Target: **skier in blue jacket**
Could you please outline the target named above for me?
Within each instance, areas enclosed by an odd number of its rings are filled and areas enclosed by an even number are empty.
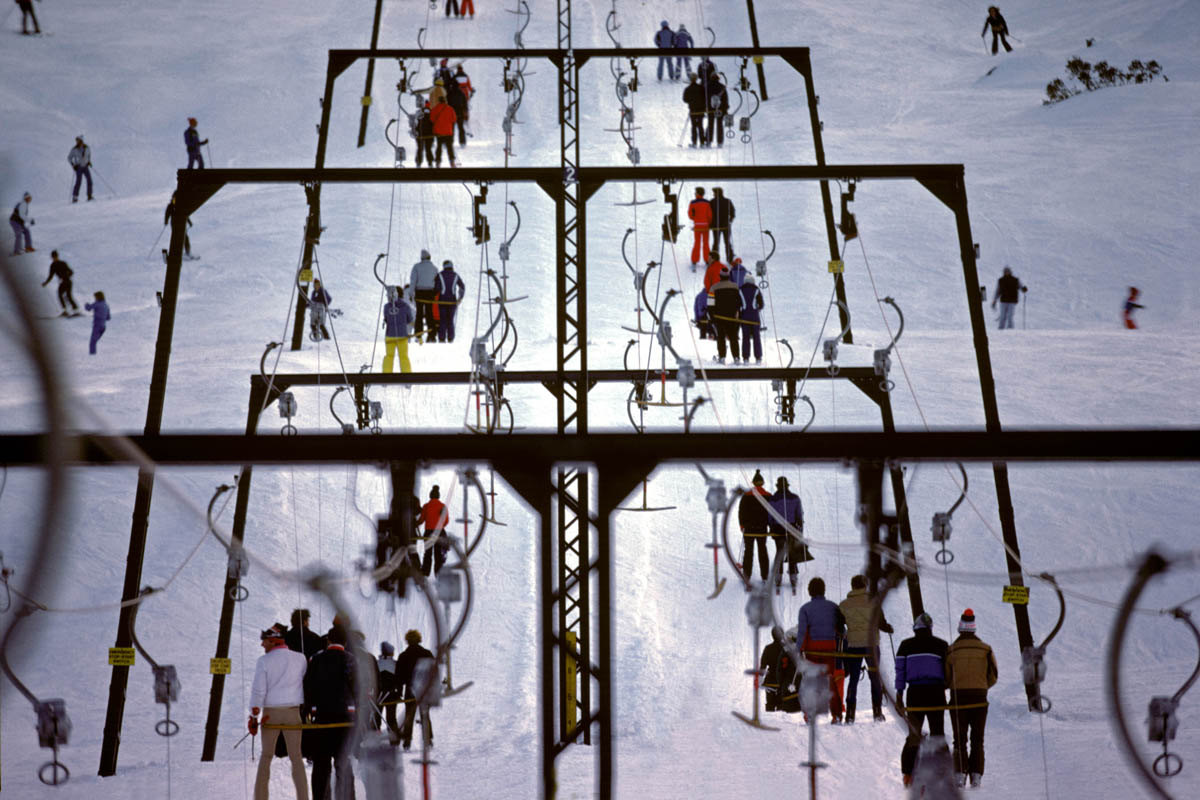
[[[197,128],[197,119],[189,117],[188,120],[189,126],[184,133],[184,140],[188,155],[188,162],[187,169],[192,169],[194,164],[198,164],[198,168],[203,169],[206,167],[200,150],[201,146],[208,144],[208,139],[200,140]]]
[[[776,558],[781,548],[787,547],[787,553],[789,579],[794,593],[797,585],[798,576],[797,557],[804,561],[812,560],[806,547],[798,542],[794,542],[787,530],[788,525],[802,533],[804,524],[802,504],[798,496],[788,490],[789,485],[787,479],[781,476],[776,481],[777,491],[770,497],[769,502],[774,512],[770,514],[769,529],[776,546]],[[780,575],[777,579],[777,587],[782,579]]]
[[[663,20],[659,31],[654,35],[653,40],[656,47],[660,49],[674,49],[675,35],[670,28],[668,21]],[[669,56],[659,56],[657,70],[657,81],[663,81],[663,68],[665,63],[670,80],[675,81],[677,77],[673,58]]]
[[[923,723],[927,718],[929,725],[929,736],[944,737],[944,715],[941,709],[945,704],[945,663],[949,643],[931,634],[933,621],[928,613],[920,613],[913,621],[914,636],[902,642],[895,655],[895,686],[899,713],[904,713],[904,705],[920,708],[937,708],[933,711],[914,710],[907,712],[911,733],[906,739],[901,756],[901,766],[905,786],[910,786],[919,750]]]
[[[761,322],[760,313],[764,306],[763,297],[753,278],[747,275],[741,287],[742,301],[742,309],[739,316],[743,322],[742,329],[742,358],[745,363],[749,363],[752,342],[756,363],[762,364]]]
[[[684,24],[680,24],[679,29],[675,32],[673,42],[673,48],[679,50],[688,50],[694,48],[694,41]],[[685,55],[681,55],[676,58],[676,79],[682,79],[690,73],[690,56]]]
[[[89,353],[95,356],[97,343],[106,330],[106,323],[112,318],[103,292],[98,291],[94,293],[94,303],[85,303],[85,310],[93,311],[93,326],[89,344]]]
[[[413,308],[405,299],[401,287],[390,287],[389,292],[389,302],[384,306],[385,353],[383,371],[386,375],[394,371],[393,366],[394,356],[398,353],[402,373],[408,373],[412,371],[408,355],[408,342],[415,316]]]
[[[803,605],[799,611],[796,641],[803,658],[812,663],[823,666],[829,683],[830,695],[830,710],[834,724],[841,724],[843,705],[835,674],[837,658],[833,654],[838,651],[845,632],[845,619],[838,605],[825,598],[825,584],[822,578],[813,577],[807,587],[812,600]]]
[[[702,289],[697,295],[694,301],[694,316],[699,332],[699,338],[704,339],[708,338],[715,339],[716,337],[715,329],[711,320],[708,314],[708,289]]]
[[[438,317],[438,342],[453,342],[455,337],[455,318],[458,306],[465,294],[465,285],[461,277],[457,275],[450,260],[445,260],[441,271],[438,276],[435,286],[437,292],[435,309]]]

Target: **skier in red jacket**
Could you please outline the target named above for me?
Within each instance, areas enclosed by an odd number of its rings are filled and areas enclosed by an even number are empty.
[[[432,109],[430,115],[434,133],[437,143],[435,155],[435,165],[440,166],[443,148],[447,150],[450,166],[456,166],[453,141],[457,116],[454,110],[443,98]]]
[[[693,221],[694,243],[691,257],[693,268],[702,264],[707,263],[710,251],[709,232],[712,220],[712,208],[708,200],[704,198],[705,192],[704,187],[696,187],[695,192],[695,197],[690,203],[688,209],[688,217]]]

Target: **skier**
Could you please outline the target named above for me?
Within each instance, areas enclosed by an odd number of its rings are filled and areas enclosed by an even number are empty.
[[[987,30],[991,28],[993,35],[991,50],[992,54],[996,55],[998,51],[998,41],[1003,43],[1006,52],[1011,52],[1013,48],[1009,44],[1004,36],[1009,33],[1007,25],[997,6],[988,6],[988,13],[981,34],[981,38],[985,38]]]
[[[309,723],[318,725],[354,723],[356,712],[356,665],[354,656],[346,650],[347,636],[344,629],[334,629],[331,633],[327,647],[312,657],[303,678],[304,700],[309,712]],[[340,800],[349,800],[353,794],[353,773],[350,760],[354,740],[353,727],[332,727],[309,730],[305,735],[307,750],[313,763],[312,778],[312,800],[323,800],[327,797],[331,773],[336,771],[336,797]]]
[[[744,266],[741,257],[733,257],[730,263],[730,278],[740,289],[750,277],[750,271]]]
[[[380,677],[379,690],[379,704],[384,710],[390,740],[393,746],[399,743],[399,728],[396,717],[396,709],[397,701],[401,700],[396,672],[397,666],[394,656],[394,645],[384,640],[380,645],[380,655],[376,661]],[[375,729],[380,728],[380,722],[377,715],[374,724]]]
[[[442,97],[442,101],[435,104],[432,109],[430,115],[434,133],[437,143],[435,158],[435,166],[440,166],[443,148],[447,151],[449,166],[454,167],[458,166],[455,160],[454,145],[454,135],[457,118],[456,112]]]
[[[473,0],[460,0],[460,6],[459,19],[468,16],[473,20],[475,12],[474,8]]]
[[[90,147],[85,143],[82,135],[76,137],[75,146],[69,151],[68,160],[75,172],[75,179],[72,196],[72,203],[78,202],[78,196],[82,181],[86,178],[87,186],[87,201],[93,200],[93,181],[90,173],[91,161]]]
[[[465,127],[468,105],[468,99],[461,86],[457,80],[452,80],[447,86],[447,102],[455,113],[460,147],[466,145],[466,136]]]
[[[85,309],[93,312],[93,326],[89,344],[89,355],[96,355],[96,346],[106,329],[107,322],[112,318],[103,292],[97,290],[94,294],[94,303],[85,303]]]
[[[796,638],[802,656],[810,662],[824,667],[828,677],[830,693],[830,710],[833,724],[842,724],[842,702],[835,673],[836,659],[833,655],[824,656],[819,653],[837,651],[845,629],[845,620],[839,607],[825,598],[825,583],[819,576],[809,580],[808,591],[811,599],[800,608]]]
[[[79,314],[78,305],[72,295],[72,280],[73,272],[65,261],[60,260],[58,251],[54,249],[51,253],[52,260],[47,278],[41,283],[43,287],[48,285],[51,280],[56,277],[60,280],[57,289],[57,296],[62,308],[62,316],[70,316]],[[69,301],[71,308],[71,312],[66,308]]]
[[[717,75],[717,69],[715,65],[708,56],[703,56],[698,65],[697,74],[700,79],[702,84],[706,84]]]
[[[447,98],[447,93],[446,86],[448,80],[452,80],[452,78],[448,78],[436,77],[433,86],[423,91],[429,92],[427,103],[431,109],[435,107],[440,103],[445,102]]]
[[[432,342],[436,335],[433,314],[433,306],[437,293],[436,286],[439,273],[432,261],[428,250],[421,249],[421,260],[414,264],[410,273],[410,284],[416,304],[416,318],[414,335],[419,342],[423,335],[426,340]]]
[[[418,662],[425,660],[433,661],[434,657],[430,651],[420,645],[422,638],[419,631],[412,629],[405,634],[406,648],[396,660],[396,679],[405,701],[414,701],[405,703],[405,716],[401,732],[401,743],[404,750],[410,749],[413,725],[419,706],[421,714],[422,736],[424,742],[432,747],[433,737],[428,703],[416,703],[423,695],[436,690],[429,687],[429,680],[436,675],[436,664],[422,665],[430,670],[423,681],[418,673],[425,670],[418,668]]]
[[[674,47],[675,34],[670,28],[668,21],[664,20],[660,24],[660,28],[653,37],[653,42],[658,49],[670,49]],[[657,80],[661,82],[663,78],[663,68],[665,63],[669,79],[673,81],[677,80],[673,58],[669,56],[659,56],[657,70]]]
[[[445,16],[450,18],[452,11],[456,18],[461,17],[461,12],[457,0],[446,0],[445,7]]]
[[[416,148],[415,163],[418,168],[422,165],[423,156],[426,164],[431,167],[434,165],[434,142],[435,138],[428,104],[426,103],[421,110],[415,126]]]
[[[198,168],[204,169],[205,165],[201,152],[200,147],[208,144],[208,139],[200,140],[197,128],[197,119],[189,117],[188,120],[189,127],[184,131],[184,140],[188,155],[188,162],[187,169],[192,169],[194,164],[198,164]]]
[[[960,635],[948,649],[945,661],[946,682],[950,689],[951,722],[953,742],[953,755],[958,786],[966,786],[968,775],[972,787],[980,787],[984,770],[984,732],[988,709],[987,692],[998,680],[998,669],[992,649],[976,636],[976,620],[973,610],[968,608],[961,615],[958,627]]]
[[[22,214],[21,202],[15,205],[10,218],[10,224],[14,232],[14,244],[13,255],[19,255],[23,251],[20,245],[23,236],[25,243],[24,252],[34,252],[29,227],[35,224],[34,220],[29,217],[29,205],[32,200],[31,194],[27,191],[23,196],[24,210]],[[28,227],[25,223],[28,219]]]
[[[709,241],[709,231],[712,220],[712,207],[705,198],[705,191],[703,187],[696,187],[694,199],[689,203],[688,216],[693,223],[694,241],[691,257],[693,269],[703,263],[709,263],[710,246]]]
[[[401,373],[410,373],[412,369],[408,354],[408,342],[412,332],[412,326],[416,313],[403,295],[400,287],[391,287],[389,292],[390,298],[384,308],[385,354],[382,373],[389,374],[393,372],[394,356],[398,354]]]
[[[291,615],[291,626],[284,636],[285,642],[290,650],[303,654],[306,658],[310,658],[325,648],[326,642],[321,636],[310,630],[310,611],[306,609],[294,609]]]
[[[724,117],[729,108],[729,101],[726,89],[715,70],[715,65],[710,72],[708,80],[702,79],[702,85],[705,91],[707,124],[705,134],[706,142],[705,147],[711,147],[714,139],[714,124],[716,145],[719,148],[724,146]]]
[[[944,718],[942,708],[945,704],[945,659],[948,647],[947,642],[932,635],[933,620],[928,613],[920,613],[913,621],[914,636],[903,641],[895,654],[895,686],[899,713],[905,713],[905,705],[921,708],[934,708],[938,710],[916,710],[906,713],[911,727],[902,750],[901,763],[904,786],[912,786],[913,774],[920,745],[922,725],[928,720],[930,736],[944,737]],[[907,686],[907,698],[903,693]]]
[[[694,301],[694,316],[698,329],[700,339],[716,339],[716,333],[708,314],[708,302],[709,298],[708,289],[701,289]]]
[[[846,621],[846,634],[844,668],[849,678],[845,700],[845,721],[848,725],[854,722],[858,686],[865,657],[870,654],[869,637],[870,620],[874,604],[867,592],[865,575],[856,575],[851,578],[851,589],[839,606]],[[882,704],[882,686],[879,675],[879,650],[877,646],[874,651],[874,660],[866,665],[870,687],[873,712],[875,721],[883,721]],[[879,630],[889,634],[895,631],[883,615],[881,610]]]
[[[735,214],[734,204],[726,197],[721,187],[712,187],[713,197],[710,202],[712,209],[712,231],[714,232],[712,246],[714,252],[720,252],[720,241],[724,237],[725,247],[725,258],[731,262],[734,257],[731,241],[731,229]],[[735,281],[740,287],[741,281]]]
[[[40,28],[34,10],[32,0],[15,0],[22,13],[22,35],[29,35],[30,31],[28,29],[27,20],[32,20],[34,27],[34,34],[41,34]]]
[[[460,117],[459,125],[461,137],[465,124],[469,122],[469,115],[470,111],[469,104],[475,92],[473,88],[469,77],[460,62],[457,66],[453,77],[455,82],[464,96],[463,111]],[[461,142],[464,146],[466,142],[464,138]]]
[[[435,300],[435,308],[439,323],[437,337],[439,342],[453,342],[455,337],[455,318],[458,306],[465,295],[465,285],[461,277],[457,275],[450,260],[444,260],[443,268],[437,279],[435,287],[437,292]]]
[[[752,344],[756,364],[762,364],[761,322],[760,313],[764,306],[763,296],[755,283],[753,278],[746,276],[740,290],[742,301],[742,309],[739,317],[742,321],[741,327],[742,345],[742,362],[749,364]],[[733,282],[733,270],[731,269],[730,275]]]
[[[426,576],[436,575],[444,565],[449,548],[445,527],[448,521],[448,510],[440,500],[440,487],[434,484],[429,495],[429,500],[421,509],[421,520],[424,527],[425,547],[422,563],[422,570]]]
[[[1138,327],[1133,317],[1134,312],[1138,309],[1144,308],[1144,306],[1136,302],[1140,295],[1140,290],[1131,286],[1129,289],[1129,295],[1123,306],[1123,321],[1126,329],[1136,330]]]
[[[739,325],[738,316],[741,311],[742,296],[735,284],[730,281],[728,267],[722,267],[719,281],[712,286],[710,293],[712,298],[711,315],[716,329],[718,354],[714,360],[718,363],[724,363],[727,341],[734,365],[739,365],[738,331]]]
[[[193,257],[191,253],[190,244],[190,237],[187,232],[187,228],[193,227],[189,216],[186,220],[183,248],[184,246],[184,257],[188,260],[196,260],[200,257]],[[170,225],[176,209],[176,193],[173,193],[164,213],[164,225]]]
[[[764,479],[760,471],[756,469],[752,482],[753,487],[742,495],[738,508],[738,521],[743,537],[744,553],[742,571],[748,583],[752,578],[755,550],[757,545],[761,579],[765,582],[768,576],[769,565],[767,549],[769,495],[763,487]]]
[[[786,659],[789,664],[790,659],[783,644],[783,629],[776,624],[771,630],[772,640],[764,649],[761,655],[759,667],[760,671],[765,671],[761,684],[766,692],[765,711],[770,712],[779,710],[779,699],[785,688],[780,684],[781,663]]]
[[[442,58],[437,69],[434,73],[435,85],[437,80],[441,80],[446,87],[455,80],[453,70],[449,67],[448,58]]]
[[[711,292],[712,286],[720,280],[722,270],[728,269],[728,266],[720,261],[716,252],[712,250],[707,257],[707,265],[705,271],[703,282],[706,289]]]
[[[688,50],[694,48],[694,41],[690,34],[687,30],[685,25],[681,23],[673,38],[673,48],[679,50]],[[676,59],[676,71],[675,75],[677,80],[682,78],[691,74],[690,65],[691,57],[686,55],[679,55]]]
[[[307,661],[302,654],[292,652],[287,647],[281,631],[273,627],[262,632],[260,638],[265,653],[257,661],[251,690],[248,729],[252,736],[259,730],[259,714],[264,725],[281,726],[297,726],[301,723],[300,708],[305,699],[303,681],[307,668]],[[309,794],[303,756],[301,752],[301,730],[295,729],[281,730],[272,726],[263,733],[262,751],[257,770],[254,794],[256,800],[267,800],[270,780],[270,765],[275,753],[277,739],[282,736],[286,743],[297,800],[308,800]]]
[[[315,340],[321,338],[327,340],[331,338],[325,323],[327,318],[329,304],[332,298],[328,291],[323,288],[320,279],[314,278],[312,289],[309,294],[308,300],[310,307],[310,325],[311,337]]]
[[[797,561],[808,561],[813,559],[806,546],[796,540],[788,531],[789,526],[802,533],[804,525],[802,503],[797,495],[789,491],[789,483],[785,477],[781,476],[776,481],[776,492],[769,498],[773,512],[769,516],[769,530],[775,543],[777,559],[781,549],[786,547],[789,579],[793,595],[796,591],[798,578]],[[781,584],[782,574],[776,578],[777,590]]]
[[[1020,293],[1027,290],[1017,277],[1012,274],[1011,268],[1005,266],[1002,277],[998,281],[991,306],[994,311],[997,301],[1002,305],[999,320],[999,329],[1012,329],[1016,308],[1019,301]]]
[[[688,117],[691,135],[689,147],[703,146],[706,142],[704,126],[706,107],[706,97],[698,75],[692,75],[688,86],[684,91],[682,97],[683,101],[688,107]]]

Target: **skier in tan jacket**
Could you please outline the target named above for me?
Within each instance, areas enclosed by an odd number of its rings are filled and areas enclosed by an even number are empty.
[[[998,681],[998,671],[992,648],[976,636],[976,622],[973,610],[968,608],[962,614],[958,628],[960,635],[949,647],[946,657],[946,683],[950,690],[950,712],[953,740],[953,755],[958,784],[964,786],[969,778],[971,787],[980,787],[984,770],[984,733],[988,708],[986,691]]]

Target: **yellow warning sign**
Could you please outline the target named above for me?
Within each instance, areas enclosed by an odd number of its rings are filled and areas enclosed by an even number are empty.
[[[757,55],[752,57],[752,62],[757,65],[763,64],[764,60],[762,55]]]
[[[842,260],[830,260],[828,263],[828,272],[831,274],[842,274],[844,270],[844,264]]]
[[[366,95],[361,98],[361,106],[370,106],[372,101],[371,96]]]
[[[1029,601],[1029,587],[1012,585],[1008,585],[1003,588],[1002,601],[1007,603],[1027,605]]]
[[[108,664],[111,666],[133,666],[135,662],[135,649],[132,647],[111,647],[108,651]]]
[[[299,281],[303,283],[310,283],[313,279],[313,272],[311,268],[304,268],[300,270],[299,277]]]
[[[227,658],[210,658],[210,674],[215,674],[226,675],[231,673],[231,659]]]

